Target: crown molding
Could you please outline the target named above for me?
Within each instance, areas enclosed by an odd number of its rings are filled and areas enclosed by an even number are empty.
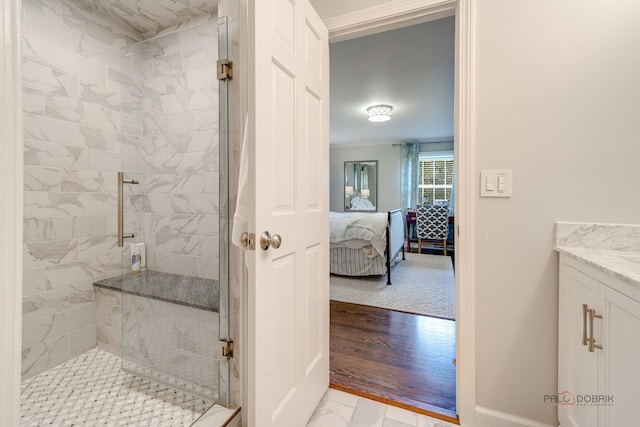
[[[336,42],[408,26],[454,15],[455,8],[457,4],[457,0],[397,0],[388,3],[326,19],[324,22],[328,29],[330,42]]]

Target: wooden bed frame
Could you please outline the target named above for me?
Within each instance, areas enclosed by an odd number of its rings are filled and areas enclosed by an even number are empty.
[[[402,260],[405,260],[405,250],[404,246],[405,238],[405,225],[404,216],[401,209],[396,209],[388,212],[388,217],[386,239],[386,252],[387,285],[391,285],[391,262],[395,260],[400,251],[402,252]]]

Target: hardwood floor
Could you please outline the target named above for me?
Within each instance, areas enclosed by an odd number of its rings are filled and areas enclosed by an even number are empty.
[[[331,383],[332,387],[421,412],[457,423],[455,411],[455,367],[451,360],[455,357],[455,321],[447,320],[331,300],[330,355]]]

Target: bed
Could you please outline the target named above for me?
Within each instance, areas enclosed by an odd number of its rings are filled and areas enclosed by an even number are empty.
[[[351,276],[387,275],[387,284],[391,286],[391,265],[401,251],[403,259],[405,259],[404,249],[405,229],[402,212],[399,208],[385,213],[352,213],[330,212],[330,272],[333,274]]]

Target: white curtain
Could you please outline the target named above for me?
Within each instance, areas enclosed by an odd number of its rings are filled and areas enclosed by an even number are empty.
[[[417,142],[406,142],[401,144],[401,175],[400,179],[401,207],[405,216],[408,208],[415,208],[417,203],[418,195],[419,165],[419,158],[420,144]]]

